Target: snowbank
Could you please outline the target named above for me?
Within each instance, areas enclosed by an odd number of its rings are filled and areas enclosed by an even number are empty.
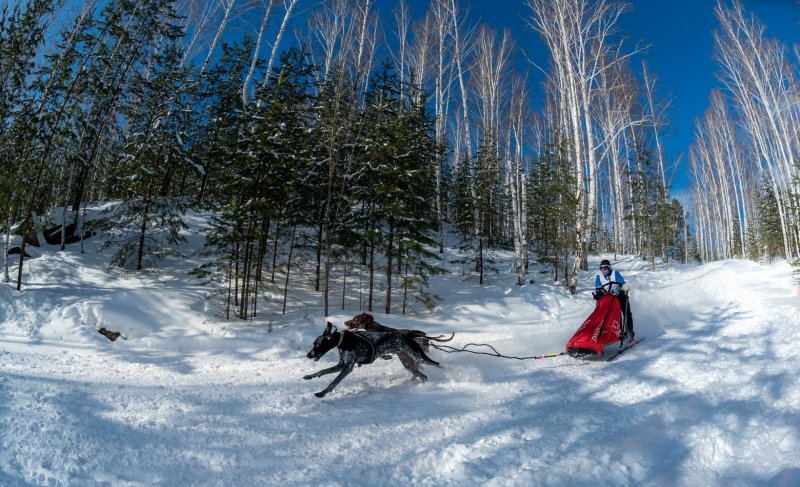
[[[726,261],[697,266],[651,265],[623,257],[615,265],[633,286],[631,297],[637,335],[648,339],[613,363],[589,362],[565,357],[521,361],[464,353],[430,352],[445,368],[426,368],[429,382],[412,381],[396,359],[358,368],[323,400],[314,397],[334,376],[304,382],[301,376],[336,363],[332,354],[315,363],[304,358],[327,318],[339,325],[360,310],[345,310],[324,318],[317,311],[265,316],[252,325],[221,320],[203,288],[184,274],[194,257],[152,278],[107,271],[102,255],[45,250],[28,264],[22,293],[0,285],[0,485],[143,485],[329,485],[480,485],[501,486],[572,485],[800,485],[800,331],[800,299],[788,265]],[[431,314],[407,316],[374,314],[382,324],[456,334],[451,346],[486,342],[505,355],[522,356],[558,352],[595,304],[589,295],[593,274],[584,275],[576,297],[547,282],[515,287],[515,276],[497,274],[484,289],[463,282],[457,274],[434,279],[433,288],[445,301]],[[96,331],[101,327],[118,330],[128,339],[111,342]]]

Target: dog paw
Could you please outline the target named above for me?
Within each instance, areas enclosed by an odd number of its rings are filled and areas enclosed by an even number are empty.
[[[314,393],[315,396],[319,398],[321,398],[327,394],[323,391],[324,392],[318,392]]]
[[[304,381],[305,380],[309,380],[314,378],[314,376],[312,375],[307,375],[303,376]]]

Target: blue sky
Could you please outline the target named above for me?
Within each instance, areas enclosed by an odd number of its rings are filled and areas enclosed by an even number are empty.
[[[631,44],[641,42],[650,45],[646,57],[651,73],[657,76],[661,97],[672,101],[668,115],[670,125],[666,127],[664,141],[668,161],[682,161],[676,169],[673,184],[676,194],[687,188],[687,152],[693,136],[695,118],[701,116],[708,105],[708,99],[712,88],[720,86],[715,76],[718,69],[713,59],[713,30],[718,26],[713,10],[717,0],[629,0],[632,10],[622,17],[621,25]],[[471,17],[485,21],[498,30],[507,27],[513,29],[515,41],[540,65],[546,66],[548,53],[540,40],[524,23],[531,13],[524,0],[469,0],[461,3],[470,5]],[[767,36],[780,38],[789,45],[800,42],[800,7],[796,0],[744,0],[743,5],[747,11],[755,14],[767,27]],[[416,17],[424,11],[427,0],[411,0],[412,15]]]

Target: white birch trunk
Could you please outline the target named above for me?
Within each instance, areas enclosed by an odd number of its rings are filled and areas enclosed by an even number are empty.
[[[249,69],[242,86],[242,90],[241,94],[242,100],[242,106],[244,110],[246,110],[250,99],[249,87],[254,77],[260,55],[261,48],[271,12],[275,0],[269,0],[269,2],[261,21],[254,48]],[[267,71],[266,76],[269,77],[269,71]]]
[[[262,87],[266,87],[278,52],[280,51],[280,45],[287,26],[292,16],[293,11],[299,0],[284,0],[285,12],[281,25],[276,36],[266,68],[266,73],[265,78],[262,84]]]

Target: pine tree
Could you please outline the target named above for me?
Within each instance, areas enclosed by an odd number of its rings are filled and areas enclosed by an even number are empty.
[[[243,267],[250,270],[251,275],[244,282],[255,283],[253,294],[255,300],[263,274],[263,265],[270,233],[270,226],[275,225],[273,253],[273,273],[278,251],[277,242],[281,226],[293,227],[304,222],[303,214],[309,209],[305,198],[310,194],[305,178],[311,170],[312,163],[316,161],[316,151],[318,145],[311,137],[314,121],[311,110],[314,104],[315,80],[318,68],[312,64],[309,53],[302,49],[293,48],[281,54],[280,67],[270,74],[269,83],[256,93],[259,103],[252,110],[252,126],[244,140],[247,154],[252,154],[254,158],[246,158],[249,167],[243,170],[244,174],[252,175],[252,180],[258,185],[247,194],[253,194],[243,211],[250,207],[251,217],[258,222],[252,233],[253,247],[248,254],[251,262],[243,262]],[[255,317],[256,309],[254,304],[250,315]]]
[[[473,199],[471,193],[471,189],[473,182],[472,165],[470,159],[465,158],[455,164],[455,168],[452,168],[452,180],[449,193],[450,197],[450,213],[452,214],[453,224],[460,230],[462,242],[468,242],[470,233],[474,227]]]
[[[577,201],[572,190],[574,186],[574,176],[571,171],[571,162],[568,156],[566,141],[562,140],[545,146],[540,158],[535,161],[529,179],[529,200],[530,230],[532,234],[529,240],[534,243],[539,262],[553,266],[554,279],[558,279],[560,269],[568,266],[567,258],[574,246],[574,232],[572,227],[577,206]]]
[[[765,179],[762,183],[758,198],[758,204],[761,242],[764,253],[771,262],[774,257],[779,256],[783,254],[783,235],[779,212],[775,194],[769,181]]]
[[[734,217],[732,232],[733,234],[732,240],[730,244],[731,252],[731,256],[735,258],[740,258],[743,254],[743,244],[741,240],[741,234],[740,223],[738,218]]]
[[[182,172],[187,164],[187,151],[182,140],[186,94],[190,72],[180,64],[181,53],[178,47],[181,35],[180,31],[174,31],[161,51],[156,53],[148,70],[134,75],[127,103],[121,111],[128,121],[128,129],[120,158],[110,167],[109,196],[120,198],[119,202],[106,208],[107,217],[103,221],[102,228],[110,235],[104,247],[115,247],[111,264],[141,272],[145,266],[152,267],[160,258],[177,253],[176,246],[185,240],[181,233],[186,227],[183,221],[186,200],[179,196],[173,196],[171,184],[174,175]]]
[[[22,149],[37,140],[37,119],[33,112],[32,93],[30,79],[35,67],[35,59],[44,42],[44,34],[56,6],[54,2],[43,0],[31,0],[30,2],[4,3],[0,8],[0,175],[0,226],[5,230],[3,249],[4,282],[9,282],[8,257],[11,224],[21,216],[24,222],[19,232],[24,235],[33,225],[33,219],[30,215],[39,207],[39,183],[31,181],[30,174],[34,172],[30,160]],[[17,277],[17,290],[21,289],[26,240],[21,245]]]
[[[668,251],[668,255],[674,260],[683,261],[686,255],[685,248],[686,242],[689,237],[686,233],[688,230],[684,209],[680,201],[676,199],[672,199],[668,222],[668,229],[665,234]]]
[[[751,218],[748,222],[745,236],[746,238],[745,254],[746,258],[758,262],[761,258],[764,245],[761,241],[758,231],[758,223]]]
[[[317,189],[310,201],[313,208],[314,235],[309,236],[308,240],[316,255],[315,289],[323,292],[323,305],[325,313],[329,311],[333,266],[336,262],[339,242],[351,242],[351,233],[358,230],[360,222],[355,217],[356,195],[359,191],[357,174],[363,159],[363,116],[356,96],[358,90],[354,82],[344,70],[337,68],[330,71],[320,85],[318,98],[314,111],[317,121],[311,136],[319,145],[319,158],[309,175],[308,182]],[[361,260],[367,260],[364,252]]]
[[[250,290],[244,283],[247,269],[243,266],[248,260],[248,242],[252,243],[252,216],[245,205],[251,195],[253,183],[242,171],[248,160],[253,160],[246,152],[246,134],[252,121],[243,109],[240,94],[241,83],[248,70],[252,43],[247,37],[242,44],[223,44],[221,58],[214,68],[209,70],[200,89],[200,96],[207,104],[204,117],[198,121],[197,133],[193,135],[191,153],[196,160],[200,178],[198,201],[210,208],[216,209],[217,213],[206,236],[206,251],[214,257],[209,262],[191,274],[209,279],[219,284],[218,293],[224,296],[226,319],[233,313],[243,319],[248,317],[241,314]]]
[[[637,143],[631,156],[633,183],[633,200],[631,204],[631,217],[635,218],[637,222],[642,222],[638,227],[639,248],[642,250],[643,256],[650,259],[653,266],[655,266],[655,258],[658,252],[665,248],[665,243],[672,232],[672,212],[670,207],[666,202],[666,194],[651,153],[642,143]]]
[[[358,140],[363,140],[363,164],[355,179],[355,197],[359,200],[355,207],[364,209],[357,217],[361,223],[368,252],[368,271],[371,277],[375,269],[375,249],[387,258],[384,269],[386,296],[384,302],[385,313],[391,313],[395,281],[402,282],[404,311],[410,295],[430,305],[431,298],[424,293],[425,282],[434,268],[427,260],[435,261],[435,255],[429,249],[436,245],[432,237],[436,227],[432,204],[435,200],[435,168],[442,151],[435,141],[433,117],[426,110],[427,96],[414,86],[402,86],[399,79],[389,64],[385,64],[373,78],[366,94],[366,104]],[[405,98],[402,92],[414,94]]]
[[[478,219],[476,227],[478,233],[474,236],[476,240],[475,271],[479,273],[479,285],[483,285],[485,271],[489,262],[486,258],[488,248],[492,247],[495,234],[495,223],[499,213],[499,198],[502,193],[500,185],[500,177],[498,172],[499,162],[497,156],[496,142],[491,132],[486,132],[482,143],[478,148],[473,165],[474,185],[473,192],[474,196],[472,204]]]
[[[281,55],[281,64],[270,76],[269,82],[256,93],[259,102],[251,105],[246,113],[237,109],[235,91],[224,89],[227,83],[235,83],[245,66],[240,60],[249,58],[240,52],[251,50],[250,44],[246,43],[241,47],[225,47],[223,59],[217,69],[210,71],[209,78],[217,89],[210,112],[217,115],[212,121],[226,121],[210,132],[213,137],[207,153],[206,169],[215,168],[217,183],[204,185],[208,194],[221,203],[221,212],[208,239],[209,247],[214,249],[218,259],[213,264],[218,272],[217,279],[224,283],[222,291],[228,296],[227,316],[233,306],[236,315],[243,319],[256,316],[259,288],[265,281],[265,264],[269,242],[272,236],[272,277],[278,260],[278,241],[281,228],[292,228],[292,247],[296,226],[312,223],[309,217],[311,196],[318,188],[310,182],[319,147],[314,137],[314,83],[317,67],[310,63],[309,54],[300,49],[291,49]],[[238,126],[237,132],[231,131],[231,125]],[[290,263],[287,259],[287,280]]]

